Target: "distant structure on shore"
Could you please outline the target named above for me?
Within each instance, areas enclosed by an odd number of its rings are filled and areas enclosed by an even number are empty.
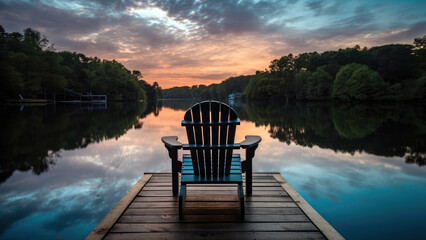
[[[241,99],[243,95],[243,93],[239,92],[235,92],[237,93],[232,93],[228,95],[228,99],[230,100]]]

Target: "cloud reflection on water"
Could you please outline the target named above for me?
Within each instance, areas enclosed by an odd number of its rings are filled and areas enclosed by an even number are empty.
[[[34,238],[50,238],[70,235],[72,239],[85,237],[146,171],[170,171],[170,161],[160,138],[166,135],[177,135],[182,142],[186,142],[185,130],[179,125],[185,111],[163,107],[157,117],[152,113],[143,118],[143,127],[138,129],[132,128],[119,137],[92,143],[86,147],[72,150],[61,150],[55,165],[50,167],[49,171],[36,175],[28,171],[24,172],[14,171],[12,176],[0,185],[0,238],[8,239],[12,238],[25,239],[30,232],[34,232]],[[426,214],[426,210],[421,204],[426,197],[426,173],[423,167],[405,164],[403,157],[385,157],[359,152],[350,154],[316,146],[308,147],[280,142],[278,138],[272,138],[268,125],[257,125],[252,121],[243,120],[237,130],[236,141],[243,140],[246,134],[260,135],[263,139],[254,157],[254,171],[280,171],[295,189],[322,215],[346,237],[355,238],[380,235],[367,235],[361,231],[354,233],[353,224],[364,226],[361,222],[366,218],[376,223],[384,216],[393,220],[386,219],[389,225],[382,226],[390,232],[395,231],[394,238],[399,237],[398,233],[402,228],[413,231],[412,236],[423,234],[426,228],[418,216]],[[394,211],[394,207],[400,207],[401,201],[413,207],[402,206],[403,211],[412,212],[412,208],[417,208],[417,212],[401,218],[401,212]],[[402,194],[408,197],[412,196],[414,200],[401,199]],[[398,224],[391,230],[388,226]]]

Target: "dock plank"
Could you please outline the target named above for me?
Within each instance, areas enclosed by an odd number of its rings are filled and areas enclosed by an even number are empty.
[[[188,185],[187,194],[184,210],[184,219],[180,222],[178,212],[178,197],[172,195],[171,173],[150,173],[150,178],[140,188],[138,192],[133,191],[129,201],[114,214],[114,222],[109,226],[105,226],[99,231],[99,225],[93,232],[100,231],[96,238],[85,238],[89,239],[187,239],[322,239],[343,239],[333,232],[334,228],[327,223],[322,222],[320,218],[311,211],[296,192],[288,187],[286,182],[278,172],[269,173],[254,173],[253,178],[253,195],[245,197],[245,207],[246,215],[244,221],[240,221],[240,213],[237,190],[237,186],[233,184],[224,185],[218,184],[205,185],[201,184]]]
[[[282,214],[304,214],[299,208],[247,208],[246,211],[246,215],[253,214],[263,215]],[[142,215],[161,214],[159,215],[166,214],[177,214],[178,208],[147,208],[143,209],[136,208],[132,209],[127,209],[123,214],[136,215]],[[210,213],[207,210],[200,212],[199,209],[186,208],[184,213],[191,214],[211,214],[209,213],[218,214],[228,214],[230,215],[235,214],[239,214],[239,209],[233,209],[235,208],[230,209],[224,208],[210,209]]]
[[[104,239],[109,240],[127,240],[146,239],[150,239],[154,240],[159,239],[168,239],[185,240],[192,239],[196,240],[201,239],[212,240],[216,239],[227,240],[232,240],[236,239],[243,240],[255,239],[262,240],[281,240],[292,239],[296,240],[309,239],[325,239],[321,233],[317,232],[204,232],[197,232],[186,232],[178,233],[174,232],[164,233],[111,233]]]
[[[124,215],[116,222],[121,223],[175,223],[180,222],[177,214],[158,214],[154,215]],[[303,214],[295,215],[246,215],[244,222],[267,222],[271,223],[280,222],[309,222],[310,220]],[[239,221],[239,215],[216,215],[212,216],[206,215],[200,215],[187,215],[185,221],[186,223],[190,222],[194,223],[207,222],[232,222]]]
[[[259,232],[266,231],[317,231],[317,228],[310,222],[296,222],[276,223],[272,224],[268,223],[247,223],[217,223],[213,224],[203,223],[187,223],[183,224],[179,223],[135,223],[131,224],[125,223],[116,223],[110,231],[111,232],[121,232],[125,233],[132,232],[173,232],[208,231],[217,231],[221,232],[224,231],[228,232],[239,231],[245,231],[250,232],[255,231]]]

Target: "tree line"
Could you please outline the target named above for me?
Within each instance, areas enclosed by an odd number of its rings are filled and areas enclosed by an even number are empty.
[[[30,28],[25,29],[23,34],[17,32],[7,33],[0,24],[0,100],[17,99],[20,95],[26,98],[41,98],[53,100],[62,96],[60,92],[67,88],[85,94],[100,94],[107,95],[109,100],[123,101],[130,100],[156,100],[156,96],[162,91],[157,82],[152,85],[143,80],[141,72],[137,70],[130,71],[117,61],[102,60],[96,57],[88,57],[81,53],[64,51],[56,52],[53,45],[39,32]]]
[[[170,99],[170,98],[179,99],[186,99],[190,98],[195,99],[199,98],[202,99],[223,99],[227,98],[229,94],[236,92],[244,92],[244,90],[248,84],[252,76],[248,75],[246,76],[242,75],[237,77],[231,77],[219,84],[212,84],[208,86],[204,85],[194,85],[191,87],[186,86],[180,87],[175,87],[168,89],[164,89],[162,92],[162,97]]]
[[[278,59],[271,61],[269,68],[262,71],[258,71],[253,75],[229,78],[221,83],[208,86],[179,87],[163,90],[164,98],[182,98],[223,99],[233,92],[243,92],[248,99],[282,99],[286,102],[297,100],[320,101],[326,101],[330,100],[351,102],[356,101],[404,101],[419,100],[424,101],[426,97],[426,35],[422,38],[416,38],[413,45],[405,44],[395,44],[366,48],[362,48],[358,45],[352,48],[340,49],[336,51],[327,51],[322,53],[314,52],[302,53],[297,55],[289,54]]]

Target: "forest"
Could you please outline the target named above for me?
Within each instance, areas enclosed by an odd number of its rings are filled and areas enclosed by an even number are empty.
[[[362,48],[358,45],[352,48],[340,49],[336,51],[327,51],[322,53],[314,52],[302,53],[297,55],[289,54],[278,59],[272,60],[267,70],[257,72],[253,75],[236,77],[232,77],[219,84],[214,84],[207,86],[203,85],[188,87],[177,87],[163,90],[163,98],[190,98],[213,99],[225,99],[232,92],[242,92],[247,99],[272,100],[281,99],[286,102],[293,101],[334,101],[351,102],[386,101],[426,101],[426,36],[414,39],[414,44],[395,44],[366,48]]]
[[[107,95],[110,101],[146,100],[155,101],[156,95],[162,91],[157,82],[152,85],[143,80],[141,72],[137,70],[128,70],[120,63],[114,60],[102,60],[96,57],[88,57],[81,53],[63,51],[59,52],[55,51],[54,46],[39,32],[30,28],[25,29],[23,34],[17,32],[7,33],[0,24],[0,100],[5,101],[9,99],[28,98],[35,98],[51,100],[59,99],[65,95],[64,88],[85,94],[98,94]]]
[[[182,99],[192,98],[197,99],[197,98],[204,99],[223,99],[227,98],[229,94],[236,92],[243,92],[246,87],[249,83],[252,76],[248,75],[248,76],[231,77],[219,84],[212,84],[208,86],[204,85],[194,85],[191,87],[186,86],[182,87],[175,87],[168,89],[164,89],[162,92],[163,96],[161,97],[171,99],[169,98]]]

